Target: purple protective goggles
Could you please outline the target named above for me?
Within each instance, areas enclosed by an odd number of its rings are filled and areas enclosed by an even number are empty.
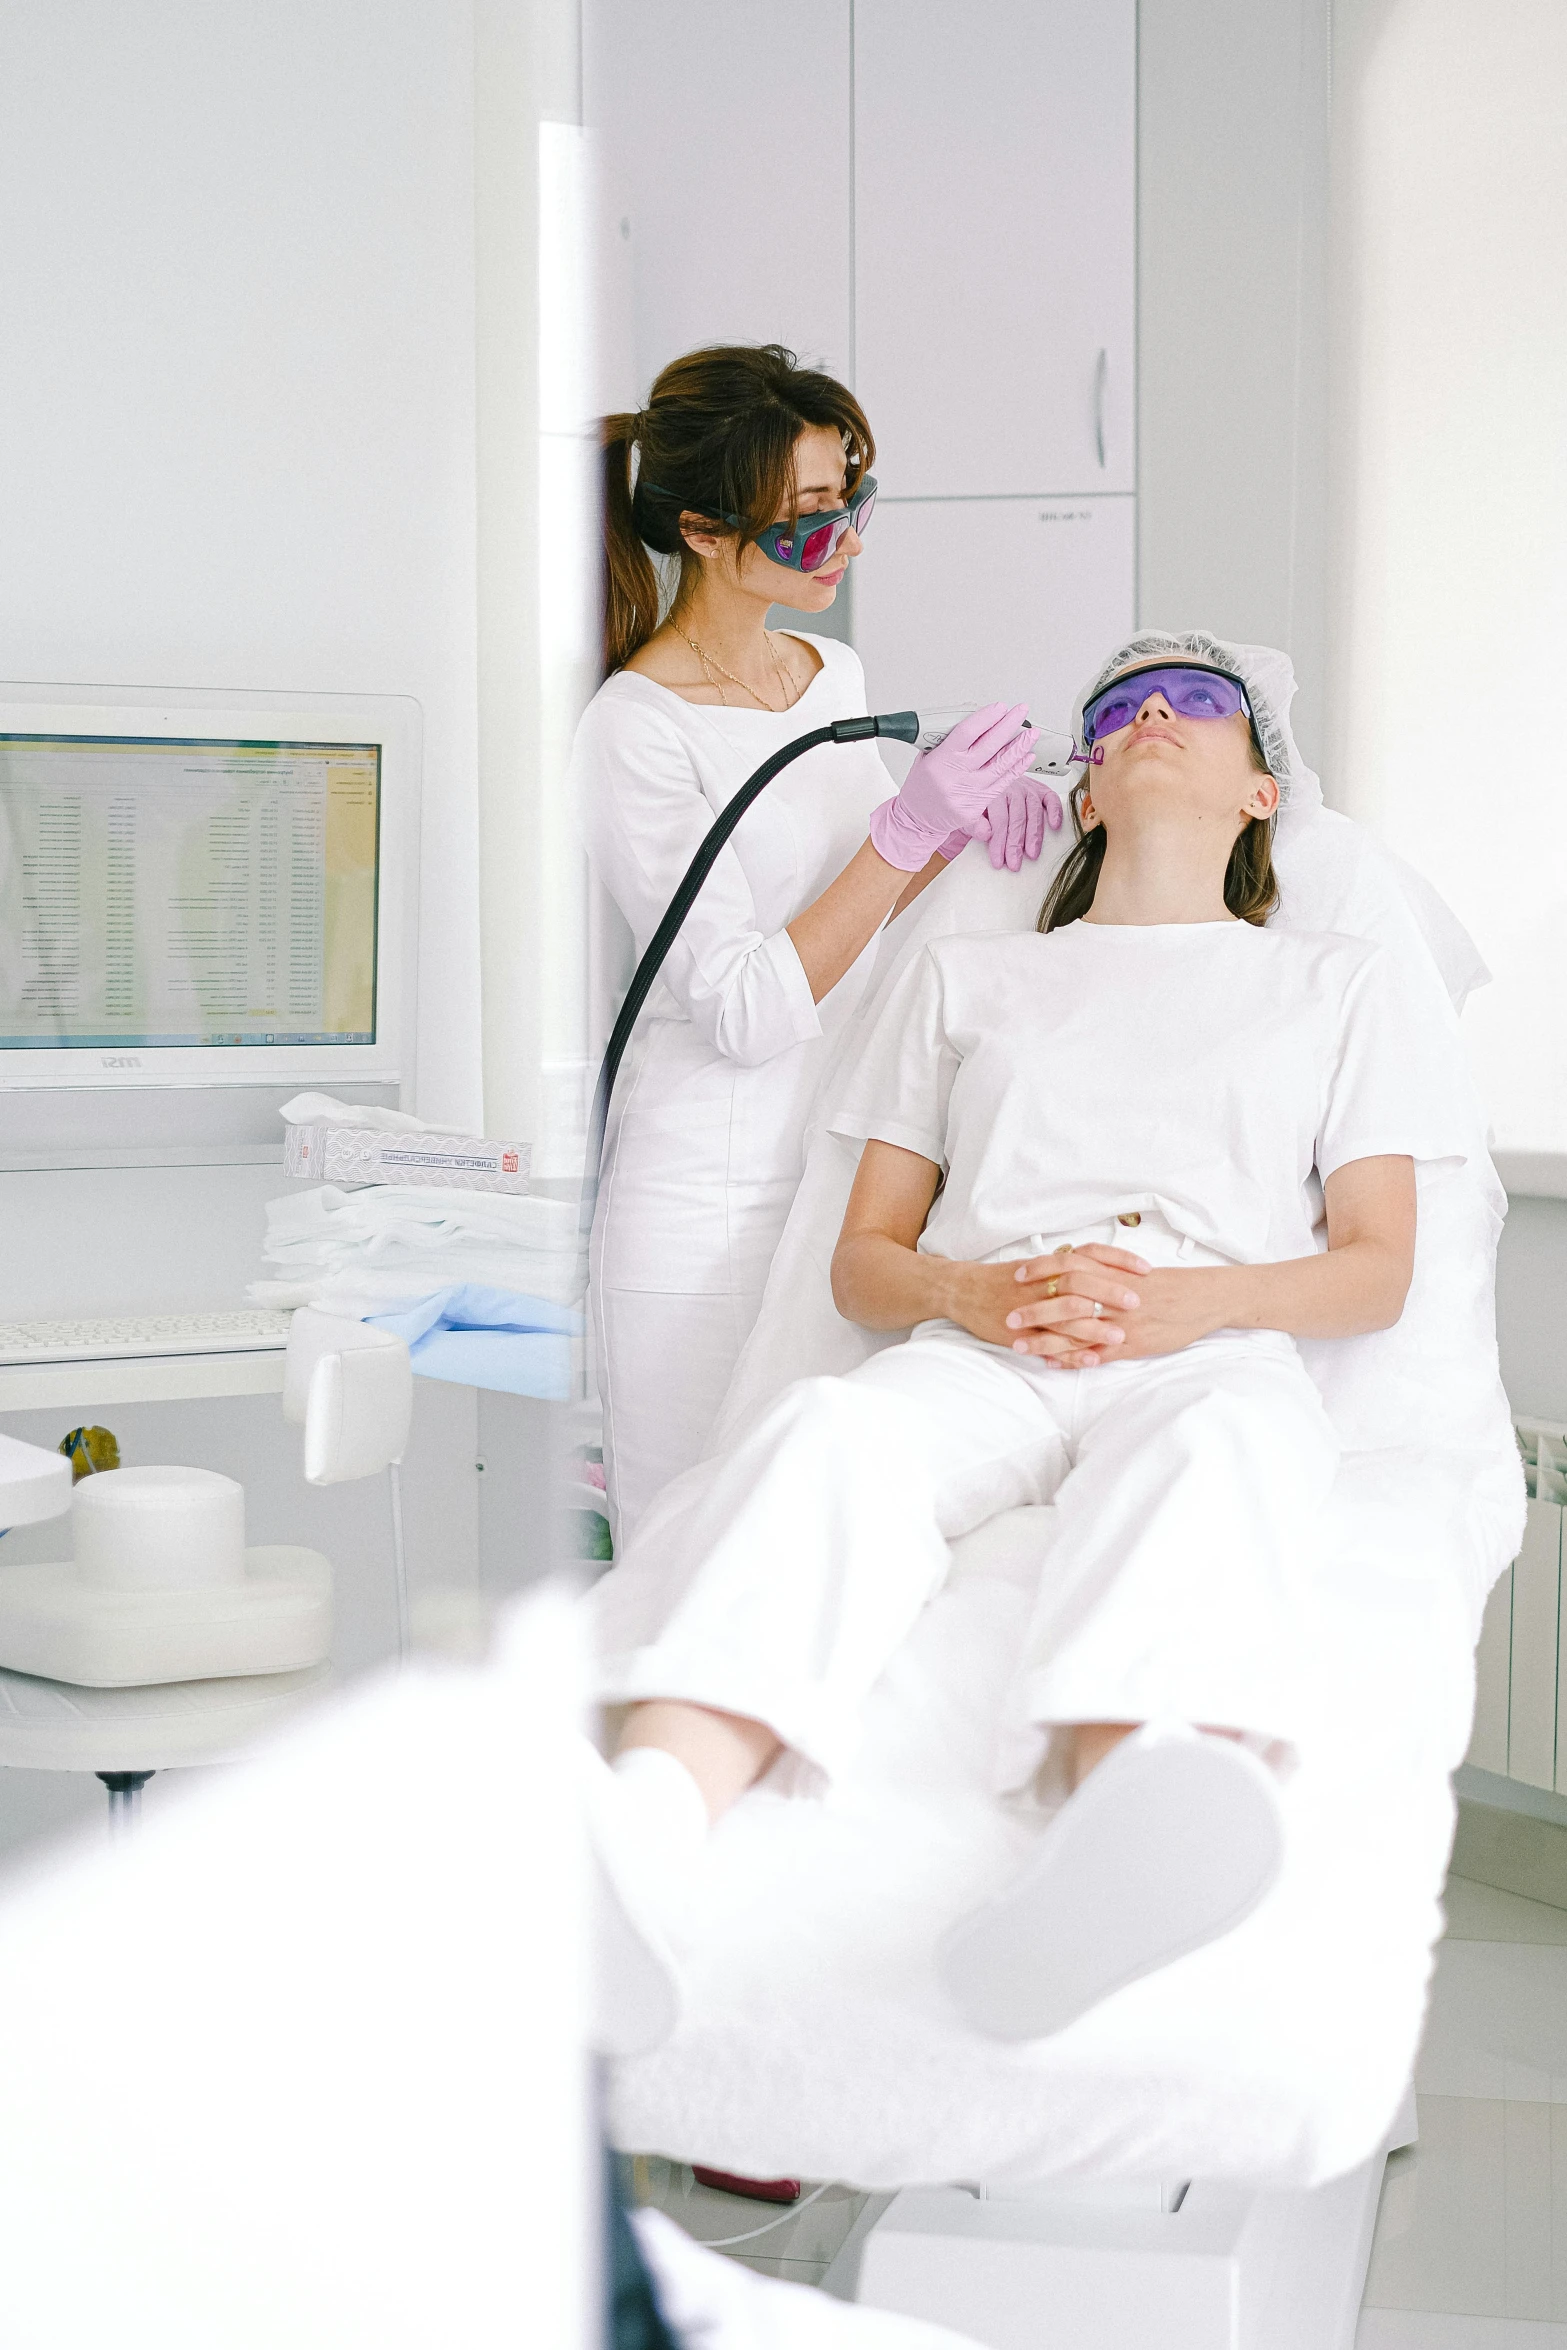
[[[1158,691],[1178,718],[1213,720],[1244,713],[1260,758],[1266,759],[1257,724],[1244,683],[1237,675],[1203,663],[1185,661],[1151,665],[1131,671],[1107,684],[1084,705],[1083,736],[1085,751],[1092,754],[1105,738],[1131,725],[1151,694]]]

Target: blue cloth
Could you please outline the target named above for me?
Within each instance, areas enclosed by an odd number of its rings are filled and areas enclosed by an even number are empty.
[[[523,1293],[468,1284],[436,1292],[398,1310],[366,1317],[370,1324],[390,1331],[407,1342],[413,1369],[418,1375],[545,1400],[568,1400],[572,1392],[571,1339],[582,1330],[582,1318],[575,1310]]]

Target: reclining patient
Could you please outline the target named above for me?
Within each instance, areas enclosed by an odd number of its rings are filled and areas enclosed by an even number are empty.
[[[948,1935],[941,1969],[956,2006],[979,2031],[1017,2041],[1053,2034],[1119,1987],[1231,1929],[1264,1897],[1282,1858],[1277,1783],[1312,1716],[1299,1664],[1318,1520],[1337,1469],[1337,1441],[1293,1341],[1381,1330],[1399,1319],[1414,1262],[1417,1161],[1462,1158],[1467,1142],[1442,1047],[1383,949],[1355,939],[1263,928],[1278,895],[1269,856],[1279,793],[1242,680],[1202,661],[1166,660],[1122,669],[1085,706],[1088,776],[1072,796],[1079,837],[1049,892],[1036,933],[943,938],[910,961],[841,1093],[831,1125],[865,1146],[832,1265],[839,1313],[875,1331],[911,1333],[844,1377],[800,1380],[738,1441],[671,1484],[593,1600],[603,1702],[628,1708],[613,1769],[596,1768],[591,1809],[604,1888],[607,2000],[616,2047],[651,2046],[679,2015],[682,1890],[710,1825],[786,1753],[827,1786],[853,1753],[863,1701],[946,1574],[949,1542],[1011,1508],[1053,1501],[1056,1526],[998,1740],[998,1782],[1058,1806],[1019,1879]]]

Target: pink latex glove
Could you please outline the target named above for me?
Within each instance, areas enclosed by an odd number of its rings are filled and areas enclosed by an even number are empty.
[[[1045,827],[1058,832],[1064,820],[1064,807],[1057,793],[1037,776],[1026,772],[1003,786],[971,829],[954,831],[941,845],[939,853],[950,861],[973,839],[988,841],[991,866],[999,870],[1003,863],[1015,873],[1025,859],[1035,861],[1041,853]]]
[[[873,809],[869,827],[872,844],[885,861],[903,871],[918,872],[958,829],[970,835],[990,802],[999,800],[1001,787],[1016,779],[1032,753],[1034,738],[1024,727],[1028,706],[994,703],[962,718],[939,744],[917,756],[897,797]]]

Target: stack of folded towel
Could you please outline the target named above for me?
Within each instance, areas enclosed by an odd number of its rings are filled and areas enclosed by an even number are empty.
[[[281,1307],[311,1306],[392,1329],[408,1341],[415,1370],[425,1375],[557,1401],[572,1394],[572,1340],[582,1325],[571,1305],[579,1286],[579,1213],[575,1202],[523,1195],[379,1183],[351,1189],[326,1183],[268,1202],[264,1255],[269,1275],[248,1285],[252,1302]]]
[[[255,1302],[283,1306],[310,1303],[338,1313],[387,1311],[391,1302],[462,1284],[525,1291],[558,1306],[570,1302],[577,1285],[579,1218],[575,1202],[389,1185],[350,1190],[324,1184],[268,1202],[264,1254],[271,1275],[250,1288]],[[374,1300],[361,1309],[348,1299]]]

